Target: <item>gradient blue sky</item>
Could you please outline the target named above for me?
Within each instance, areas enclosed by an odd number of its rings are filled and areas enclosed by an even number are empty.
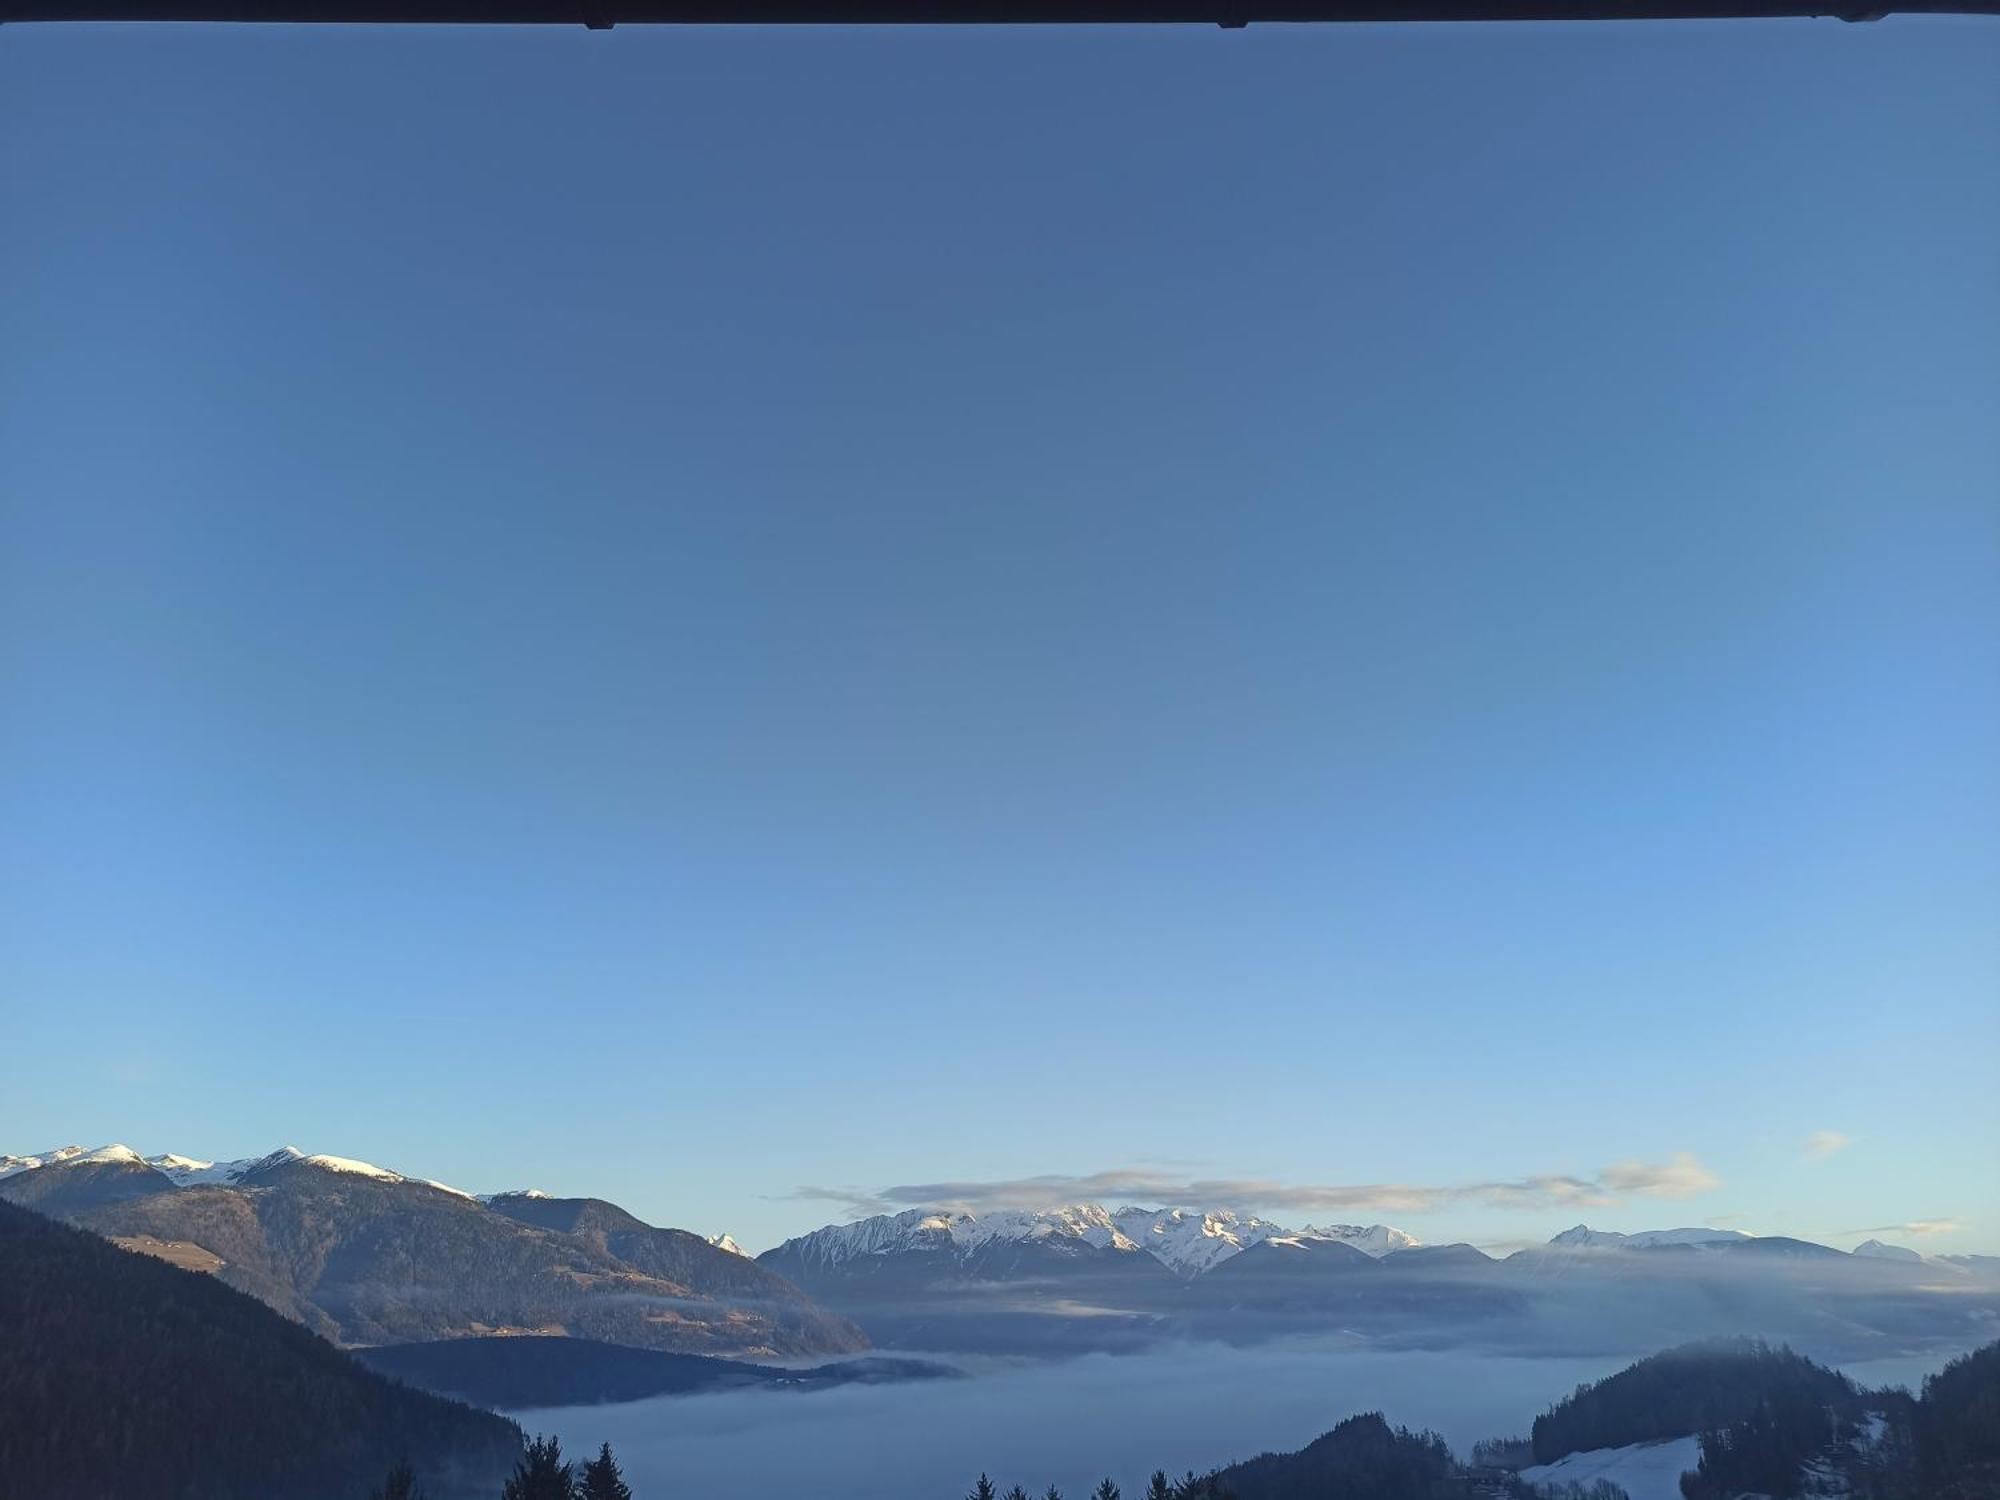
[[[1851,1242],[1879,1226],[1956,1219],[1926,1249],[2000,1249],[2000,87],[2000,25],[1900,18],[1883,23],[983,32],[361,31],[12,27],[0,32],[0,993],[7,1055],[0,1151],[78,1141],[233,1156],[291,1141],[482,1189],[528,1184],[613,1197],[651,1218],[764,1244],[847,1211],[794,1193],[1138,1169],[1165,1180],[1420,1188],[1419,1198],[1283,1216],[1392,1220],[1427,1238],[1537,1239],[1582,1217],[1611,1228],[1708,1221]],[[1594,1182],[1601,1205],[1434,1191],[1552,1176]]]

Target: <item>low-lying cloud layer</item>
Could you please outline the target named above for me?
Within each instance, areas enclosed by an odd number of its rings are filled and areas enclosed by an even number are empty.
[[[1686,1151],[1662,1162],[1620,1161],[1589,1175],[1543,1174],[1512,1180],[1441,1186],[1383,1183],[1341,1185],[1297,1184],[1257,1178],[1192,1178],[1155,1169],[1119,1169],[1080,1175],[1054,1174],[988,1181],[952,1180],[894,1185],[873,1190],[801,1185],[792,1197],[845,1203],[856,1216],[914,1208],[958,1210],[1039,1209],[1080,1202],[1137,1203],[1299,1214],[1419,1214],[1467,1205],[1524,1210],[1607,1207],[1629,1196],[1683,1200],[1718,1188],[1721,1179]]]

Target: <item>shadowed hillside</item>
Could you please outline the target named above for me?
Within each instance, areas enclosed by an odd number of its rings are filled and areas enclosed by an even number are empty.
[[[363,1368],[334,1346],[211,1277],[184,1271],[9,1204],[0,1207],[0,1493],[43,1500],[90,1496],[132,1500],[357,1500],[395,1461],[409,1457],[435,1500],[496,1494],[520,1447],[520,1431],[507,1420],[404,1386]]]

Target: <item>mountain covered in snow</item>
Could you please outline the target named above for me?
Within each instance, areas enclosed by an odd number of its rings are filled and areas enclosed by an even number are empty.
[[[1582,1223],[1554,1235],[1548,1243],[1552,1246],[1571,1249],[1642,1249],[1672,1246],[1693,1246],[1751,1239],[1741,1230],[1692,1227],[1625,1233],[1595,1230]]]
[[[1918,1252],[1909,1248],[1890,1244],[1872,1238],[1856,1246],[1851,1254],[1861,1257],[1900,1261],[1906,1263],[1921,1263],[1925,1258]]]
[[[975,1213],[915,1209],[828,1226],[785,1242],[770,1254],[822,1272],[866,1256],[945,1255],[967,1260],[1001,1245],[1071,1245],[1123,1255],[1146,1255],[1183,1279],[1199,1276],[1248,1248],[1273,1240],[1338,1242],[1376,1258],[1421,1244],[1415,1237],[1387,1225],[1289,1228],[1257,1217],[1223,1209],[1125,1207],[1114,1211],[1094,1203],[1035,1210],[1006,1209]]]

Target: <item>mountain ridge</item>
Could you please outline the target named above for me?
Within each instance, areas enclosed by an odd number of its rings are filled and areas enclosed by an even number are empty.
[[[605,1200],[500,1195],[486,1204],[457,1189],[346,1157],[307,1154],[292,1148],[224,1164],[176,1155],[150,1160],[123,1146],[9,1157],[0,1197],[92,1230],[132,1248],[207,1267],[216,1277],[335,1342],[351,1346],[508,1332],[562,1333],[671,1352],[780,1358],[856,1352],[867,1347],[865,1334],[771,1270],[687,1231],[652,1226]]]

